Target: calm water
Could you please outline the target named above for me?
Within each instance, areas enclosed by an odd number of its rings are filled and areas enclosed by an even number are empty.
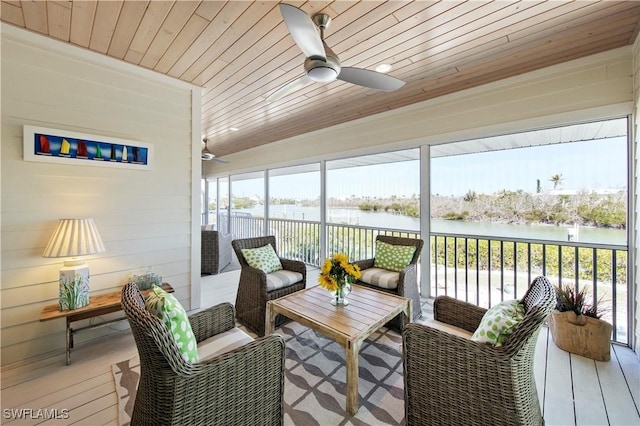
[[[480,235],[515,238],[552,240],[557,241],[567,241],[569,232],[575,232],[574,227],[566,226],[540,225],[520,225],[486,222],[470,222],[433,219],[430,224],[433,232],[449,233],[467,235]],[[397,214],[382,212],[369,212],[356,209],[328,209],[327,222],[375,227],[414,230],[419,230],[419,219]],[[604,244],[626,245],[626,231],[622,230],[586,227],[579,227],[575,241]],[[291,205],[277,205],[270,208],[270,217],[297,220],[320,221],[320,208]],[[261,218],[264,214],[264,206],[256,206],[251,209],[240,209],[235,211],[248,213]]]

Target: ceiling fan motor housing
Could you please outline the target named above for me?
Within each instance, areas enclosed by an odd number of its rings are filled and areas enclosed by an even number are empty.
[[[318,57],[310,57],[305,60],[304,67],[306,73],[309,78],[310,79],[317,82],[329,82],[335,80],[340,73],[341,68],[338,56],[322,41],[325,49],[326,61],[322,58]]]

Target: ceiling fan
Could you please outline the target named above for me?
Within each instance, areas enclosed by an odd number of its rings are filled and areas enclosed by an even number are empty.
[[[324,30],[330,25],[331,19],[327,14],[317,14],[313,16],[313,21],[303,10],[288,4],[280,3],[280,10],[288,29],[294,40],[306,57],[304,64],[305,75],[287,83],[278,89],[267,98],[267,102],[273,102],[301,88],[309,82],[329,82],[337,79],[369,88],[386,91],[393,91],[403,86],[405,82],[394,77],[371,70],[351,67],[341,67],[338,56],[324,43]],[[320,28],[320,34],[316,28]]]
[[[201,160],[204,161],[208,161],[212,160],[224,163],[228,163],[228,161],[219,158],[209,150],[208,145],[208,138],[203,138],[203,144],[204,146],[201,153]]]

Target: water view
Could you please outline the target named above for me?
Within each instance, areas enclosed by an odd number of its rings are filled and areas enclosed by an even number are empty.
[[[431,219],[431,231],[437,233],[444,233],[466,235],[474,235],[558,241],[568,241],[569,235],[573,235],[573,241],[601,244],[625,245],[627,237],[626,230],[605,228],[543,225],[537,224],[512,224],[492,222],[478,222],[438,219]],[[375,212],[356,209],[330,208],[327,215],[327,222],[381,228],[386,228],[412,230],[419,231],[419,218],[379,211]],[[307,207],[290,204],[292,205],[270,205],[270,218],[311,221],[320,221],[320,210],[316,207]],[[249,209],[237,209],[233,212],[249,213],[254,217],[264,217],[264,206],[257,205]]]

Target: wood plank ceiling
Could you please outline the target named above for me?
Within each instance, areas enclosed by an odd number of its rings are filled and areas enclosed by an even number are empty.
[[[622,1],[286,1],[312,15],[322,11],[333,18],[324,40],[340,58],[342,65],[373,69],[381,63],[393,64],[390,74],[407,82],[406,86],[394,92],[380,92],[343,82],[312,83],[272,104],[264,100],[279,87],[303,74],[304,56],[287,31],[276,1],[92,1],[22,1],[2,0],[0,15],[1,21],[141,66],[203,87],[202,112],[202,136],[208,138],[210,150],[221,156],[519,74],[565,61],[632,44],[639,29],[640,1]]]

